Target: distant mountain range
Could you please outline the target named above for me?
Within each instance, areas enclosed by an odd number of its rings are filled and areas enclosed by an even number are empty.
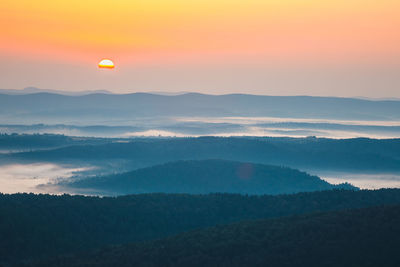
[[[97,93],[108,94],[112,94],[112,92],[105,90],[95,90],[75,91],[56,90],[52,89],[42,89],[34,87],[27,87],[23,89],[0,89],[0,94],[19,95],[31,94],[40,93],[50,93],[63,95],[76,96],[92,94]]]
[[[95,90],[73,91],[60,90],[48,89],[42,89],[35,87],[25,87],[27,88],[19,89],[0,89],[0,94],[21,95],[27,94],[42,93],[51,93],[63,95],[75,96],[79,96],[91,94],[98,94],[96,93],[105,94],[116,94],[112,92],[107,90]],[[153,91],[151,91],[146,93],[161,95],[170,95],[168,96],[179,95],[189,93],[191,93],[189,91],[173,92]]]
[[[49,89],[43,89],[30,86],[32,87],[28,87],[21,89],[0,89],[0,94],[21,95],[25,94],[44,93],[51,93],[65,95],[76,96],[83,95],[100,93],[107,94],[122,94],[120,93],[116,93],[106,90],[94,90],[72,91],[61,90]],[[165,91],[147,91],[145,92],[135,92],[138,93],[145,93],[152,94],[169,96],[173,96],[191,93],[196,93],[189,91],[179,91],[175,92]],[[349,98],[375,101],[384,101],[389,100],[400,101],[400,98],[393,97],[373,98],[366,97],[360,96],[351,97]],[[128,92],[124,94],[129,94]]]
[[[120,95],[103,93],[94,93],[83,95],[65,95],[41,92],[30,94],[0,94],[0,123],[51,123],[77,122],[81,124],[94,124],[100,121],[123,121],[149,117],[216,117],[220,116],[241,117],[311,118],[351,120],[400,120],[400,101],[389,100],[383,101],[376,101],[348,98],[297,96],[265,96],[240,94],[218,95],[210,95],[191,93],[170,96],[145,93],[137,93]]]

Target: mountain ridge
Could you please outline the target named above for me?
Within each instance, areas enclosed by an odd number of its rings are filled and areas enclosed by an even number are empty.
[[[117,94],[105,94],[99,93],[77,96],[70,96],[51,93],[37,93],[24,95],[14,95],[0,94],[0,109],[3,117],[13,119],[15,123],[23,118],[41,119],[44,124],[48,118],[77,118],[78,114],[83,114],[87,117],[100,119],[100,117],[125,119],[158,116],[162,117],[197,116],[216,117],[221,116],[299,118],[315,118],[357,120],[393,120],[400,119],[400,101],[391,100],[379,101],[374,101],[351,98],[303,96],[263,96],[242,94],[211,95],[196,93],[187,93],[179,95],[160,95],[147,93]],[[81,115],[80,120],[85,119]]]
[[[96,94],[107,95],[114,95],[123,96],[139,94],[144,94],[171,97],[186,95],[193,95],[216,96],[244,96],[267,97],[295,97],[317,98],[330,99],[351,99],[374,102],[379,101],[393,101],[395,102],[400,101],[400,98],[374,98],[354,96],[355,97],[341,96],[329,96],[307,95],[275,95],[257,94],[239,93],[217,94],[211,94],[196,92],[187,91],[177,92],[149,91],[147,92],[141,91],[125,93],[115,93],[111,91],[105,90],[95,90],[73,91],[50,89],[42,89],[35,87],[27,87],[22,89],[0,89],[0,95],[28,95],[45,93],[66,96],[83,96]]]

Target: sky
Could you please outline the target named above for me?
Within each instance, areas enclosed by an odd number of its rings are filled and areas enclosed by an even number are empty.
[[[0,89],[21,89],[28,86],[69,91],[94,90],[107,90],[117,93],[144,92],[148,91],[169,92],[193,91],[212,94],[241,93],[272,95],[302,95],[349,96],[383,98],[400,97],[400,1],[395,0],[210,0],[54,0],[2,0],[0,12]],[[97,64],[104,57],[114,61],[115,69],[98,69]]]

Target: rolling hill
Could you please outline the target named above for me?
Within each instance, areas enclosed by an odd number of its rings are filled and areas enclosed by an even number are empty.
[[[301,192],[317,191],[344,188],[355,190],[356,188],[348,184],[336,185],[332,185],[316,176],[312,176],[308,174],[294,169],[260,164],[238,162],[222,160],[201,160],[197,161],[178,161],[136,170],[126,173],[104,176],[91,177],[78,180],[74,182],[66,182],[66,186],[75,188],[83,191],[87,189],[88,193],[93,192],[104,194],[118,195],[123,194],[154,193],[160,192],[165,193],[179,193],[204,194],[216,192],[229,193],[252,194],[287,194]]]

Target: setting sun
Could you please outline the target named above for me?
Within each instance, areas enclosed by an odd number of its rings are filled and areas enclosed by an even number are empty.
[[[108,59],[104,59],[102,60],[98,63],[98,67],[100,68],[104,68],[113,69],[115,67],[113,61],[112,61]]]

